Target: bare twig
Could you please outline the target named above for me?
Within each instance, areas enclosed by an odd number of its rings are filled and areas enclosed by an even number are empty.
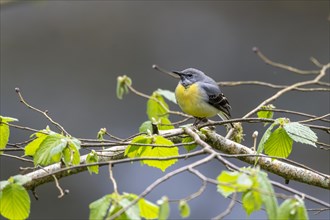
[[[229,214],[230,214],[235,204],[237,196],[237,193],[235,192],[232,197],[230,202],[227,208],[224,212],[221,213],[217,216],[211,219],[213,220],[217,220],[222,219]]]
[[[250,85],[257,85],[266,86],[275,89],[283,89],[287,87],[287,85],[277,85],[260,81],[228,81],[226,82],[216,82],[221,86],[231,86]],[[294,88],[291,90],[306,92],[322,92],[322,91],[326,92],[330,91],[330,89],[328,88],[317,87],[315,88],[306,88],[296,87],[298,88]]]
[[[60,193],[61,194],[57,197],[60,198],[61,198],[65,195],[63,190],[60,186],[57,178],[55,175],[52,175],[52,176],[54,179],[56,186],[58,189]]]
[[[109,169],[109,176],[113,184],[114,189],[114,193],[118,194],[118,189],[116,181],[113,175],[113,171],[112,166],[114,165],[110,164],[108,165]]]
[[[169,71],[162,68],[155,64],[151,66],[153,67],[152,68],[159,71],[159,72],[164,73],[171,76],[171,77],[176,78],[177,78],[178,80],[179,76]]]
[[[291,72],[304,75],[311,74],[319,74],[319,70],[302,70],[286,65],[272,61],[263,54],[258,48],[254,47],[253,50],[265,63],[278,68],[287,70]]]
[[[13,155],[2,153],[4,154],[0,154],[0,156],[8,157],[20,160],[25,162],[29,162],[33,163],[33,160],[28,159]],[[3,148],[2,150],[4,150]]]
[[[20,103],[21,102],[26,106],[31,109],[37,112],[42,114],[43,115],[53,124],[61,131],[68,136],[70,136],[68,132],[58,123],[53,120],[48,114],[48,111],[43,111],[37,108],[32,106],[25,101],[21,93],[19,88],[15,88],[15,90],[18,95],[20,99]]]

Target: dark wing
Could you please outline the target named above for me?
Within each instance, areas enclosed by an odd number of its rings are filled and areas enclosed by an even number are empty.
[[[218,109],[224,113],[225,113],[228,119],[231,117],[230,111],[231,107],[227,99],[222,92],[217,95],[209,95],[209,104],[210,104]]]
[[[206,92],[209,98],[208,103],[218,109],[225,114],[225,115],[228,120],[231,116],[230,111],[231,107],[227,99],[221,91],[219,87],[216,85],[205,83],[203,83],[202,86]]]

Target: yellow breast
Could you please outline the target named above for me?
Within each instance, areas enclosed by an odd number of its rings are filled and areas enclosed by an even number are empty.
[[[203,118],[207,117],[211,117],[215,115],[219,112],[219,110],[209,104],[206,99],[205,94],[201,92],[197,84],[195,83],[187,87],[182,86],[180,82],[175,91],[176,97],[178,104],[182,110],[184,112],[195,117]]]

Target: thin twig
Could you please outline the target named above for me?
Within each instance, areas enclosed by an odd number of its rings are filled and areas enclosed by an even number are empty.
[[[217,216],[211,219],[214,220],[218,220],[222,219],[229,214],[230,214],[234,206],[236,201],[237,193],[235,192],[232,197],[231,200],[231,201],[228,206],[226,210],[225,211],[221,213]]]
[[[178,80],[179,76],[169,71],[164,69],[164,68],[159,67],[159,66],[155,64],[151,66],[153,67],[152,68],[162,73],[164,73],[174,78],[177,78]]]
[[[279,109],[268,109],[270,110],[266,110],[269,111],[278,112],[291,114],[303,116],[311,118],[315,118],[319,116],[314,115],[301,112],[291,110]],[[329,122],[330,122],[330,120],[324,118],[322,118],[318,120],[322,121]]]
[[[287,70],[291,72],[304,75],[313,74],[319,74],[319,70],[302,70],[286,65],[272,61],[263,54],[258,48],[254,47],[253,50],[265,63],[278,68]]]
[[[282,89],[287,87],[289,85],[277,85],[265,82],[259,81],[227,81],[225,82],[217,82],[218,85],[223,86],[231,86],[250,85],[257,85],[266,86],[275,89]],[[329,88],[315,87],[317,88],[304,88],[298,87],[291,90],[293,90],[305,92],[329,92],[330,90]]]
[[[108,165],[109,169],[109,174],[110,180],[111,180],[113,184],[114,192],[116,194],[118,194],[118,189],[116,181],[113,175],[113,171],[112,166],[114,165],[110,164]]]
[[[61,194],[57,197],[60,198],[61,198],[65,195],[63,190],[60,186],[57,178],[55,175],[52,175],[52,176],[54,179],[56,186],[60,193]]]
[[[0,156],[8,157],[16,159],[27,162],[33,163],[33,160],[28,159],[13,155],[2,153],[4,154],[0,154]]]
[[[19,88],[15,88],[15,90],[18,95],[20,99],[20,103],[21,102],[26,106],[31,109],[37,112],[42,114],[43,115],[53,124],[61,131],[68,136],[70,136],[68,132],[58,123],[53,120],[48,114],[48,111],[43,111],[37,108],[32,106],[25,101],[21,93]]]
[[[304,123],[314,121],[323,119],[330,116],[330,113],[326,114],[322,116],[317,117],[305,120],[299,121],[299,123]]]
[[[139,194],[137,198],[135,199],[123,209],[120,210],[114,214],[115,215],[110,216],[110,220],[113,220],[120,216],[122,214],[131,207],[136,204],[139,200],[147,195],[156,187],[160,184],[164,182],[174,176],[178,174],[188,170],[190,168],[192,168],[201,165],[210,161],[214,158],[215,155],[211,154],[206,157],[188,165],[181,167],[167,174],[160,178],[155,181],[150,185],[140,194]]]

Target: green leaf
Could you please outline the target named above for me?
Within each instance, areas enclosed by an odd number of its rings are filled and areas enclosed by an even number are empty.
[[[36,134],[35,132],[36,139],[35,139],[32,141],[27,145],[26,145],[24,150],[25,152],[25,156],[34,156],[35,154],[35,153],[40,146],[43,141],[45,140],[48,135],[43,133],[37,132]]]
[[[66,165],[67,166],[76,165],[80,164],[80,154],[78,150],[76,148],[69,144],[68,146],[63,149],[62,153],[63,157],[63,160]]]
[[[308,216],[303,200],[302,200],[298,198],[289,198],[291,199],[286,199],[280,206],[278,210],[278,219],[298,220],[305,220],[309,219]]]
[[[278,122],[276,121],[270,125],[263,135],[261,139],[257,148],[257,152],[258,154],[262,153],[264,149],[264,145],[266,141],[267,141],[270,136],[272,132],[272,130],[274,127],[274,126],[278,125]]]
[[[12,184],[9,184],[3,189],[1,193],[0,204],[0,212],[5,218],[12,219],[24,219],[28,218],[30,211],[30,199],[28,193],[24,187],[19,184],[15,183],[10,183]]]
[[[107,212],[111,204],[112,199],[112,195],[110,194],[107,195],[93,202],[89,205],[90,212],[89,219],[92,220],[97,220],[101,219],[103,220],[107,214]]]
[[[160,199],[162,200],[158,200],[157,203],[160,207],[159,210],[159,214],[158,219],[160,220],[164,220],[168,219],[170,212],[170,208],[168,200],[169,199],[165,196],[164,196]]]
[[[164,97],[168,100],[176,104],[177,104],[175,94],[173,91],[166,90],[160,89],[159,88],[156,92]]]
[[[8,144],[10,134],[10,130],[8,125],[3,123],[0,123],[0,156],[3,152],[2,149],[6,148],[7,142]]]
[[[86,159],[86,164],[97,163],[99,160],[99,158],[97,154],[93,149],[87,156]],[[97,174],[98,174],[99,170],[99,166],[97,165],[92,165],[87,167],[90,174],[94,173]]]
[[[159,119],[160,121],[160,123],[158,125],[158,129],[161,130],[167,130],[174,129],[174,127],[171,123],[171,122],[168,118],[164,117],[163,117]]]
[[[99,140],[103,140],[104,139],[103,136],[107,133],[107,129],[105,128],[101,128],[97,134],[97,139]]]
[[[127,94],[129,90],[128,91],[128,86],[131,86],[132,82],[132,80],[130,78],[125,75],[123,76],[121,76],[117,77],[117,84],[116,91],[117,97],[118,99],[122,99],[124,94],[126,93]]]
[[[156,92],[154,92],[147,102],[147,114],[150,121],[154,120],[158,121],[159,118],[163,117],[168,118],[168,110],[169,108],[167,104],[164,100],[162,96]]]
[[[233,172],[226,171],[222,171],[220,175],[217,178],[218,182],[219,182],[218,186],[218,190],[223,196],[227,197],[233,193],[236,192],[243,192],[247,190],[251,187],[253,183],[249,176],[247,174],[235,171]]]
[[[7,124],[6,123],[14,121],[19,121],[15,118],[7,117],[0,116],[0,156],[3,152],[2,149],[5,149],[7,144],[9,140],[10,132],[9,125]]]
[[[64,162],[66,165],[67,166],[80,164],[80,153],[79,151],[81,143],[78,139],[74,138],[67,138],[68,143],[67,145],[62,152],[63,156]]]
[[[160,145],[172,146],[174,147],[144,147],[145,149],[141,154],[140,156],[143,157],[160,157],[158,158],[176,156],[179,156],[178,147],[175,147],[172,141],[169,140],[161,136],[154,136],[154,143]],[[152,167],[160,168],[163,172],[169,167],[177,162],[177,159],[172,159],[170,160],[145,160],[141,161],[142,163]]]
[[[148,133],[152,134],[153,132],[153,128],[152,123],[149,119],[148,121],[143,122],[139,128],[139,132],[142,133]]]
[[[127,157],[132,158],[140,157],[142,153],[146,148],[147,145],[152,143],[152,139],[150,136],[144,135],[140,135],[136,137],[131,141],[131,145],[128,145],[126,149],[125,150],[125,156],[129,156]],[[146,144],[146,146],[137,145],[132,145],[136,143],[139,144]]]
[[[308,127],[297,122],[294,122],[290,123],[284,124],[284,128],[287,133],[295,142],[299,142],[305,144],[311,145],[315,147],[316,147],[315,142],[317,142],[317,135]]]
[[[271,104],[270,105],[264,106],[262,106],[260,111],[257,112],[258,118],[262,118],[271,119],[273,118],[274,113],[273,111],[269,111],[275,108],[275,106]],[[269,123],[264,123],[264,125],[268,124]]]
[[[63,136],[58,134],[54,134],[46,137],[44,141],[40,144],[40,146],[36,151],[35,155],[34,156],[34,164],[37,165],[41,165],[45,166],[54,163],[59,162],[61,158],[62,152],[67,145],[68,144],[68,140]]]
[[[180,214],[182,218],[186,218],[190,216],[190,208],[188,204],[185,200],[181,200],[179,203],[179,208]]]
[[[143,157],[157,157],[161,158],[164,157],[177,156],[179,155],[178,148],[174,146],[173,142],[161,136],[156,135],[152,137],[145,135],[141,135],[136,137],[132,140],[131,145],[128,146],[125,151],[125,155],[130,158]],[[170,166],[177,162],[177,159],[172,159],[170,160],[142,160],[141,163],[150,166],[158,168],[164,171]],[[170,147],[152,147],[147,145],[152,143],[160,145],[168,146]],[[134,143],[147,144],[144,146],[133,145]]]
[[[266,142],[264,147],[265,153],[269,155],[270,156],[275,156],[280,157],[287,158],[291,152],[292,148],[293,141],[290,137],[286,132],[284,128],[280,127],[279,127],[272,133]]]
[[[141,219],[140,216],[138,204],[135,204],[129,208],[125,211],[125,213],[129,220],[130,219],[135,220],[139,220]],[[131,201],[126,198],[120,198],[119,202],[118,202],[121,207],[119,208],[121,209],[125,209],[130,205]],[[119,219],[123,219],[120,217],[116,218]],[[115,212],[111,214],[111,215],[115,214]]]
[[[0,122],[5,122],[6,123],[14,121],[18,121],[18,119],[10,117],[8,117],[0,116]]]
[[[246,212],[248,216],[253,212],[261,209],[262,204],[262,200],[261,197],[260,192],[253,190],[249,190],[245,192],[244,192],[242,196],[242,199],[243,207]]]
[[[274,190],[267,176],[267,174],[261,171],[257,173],[257,180],[259,184],[258,190],[259,189],[261,193],[260,193],[262,201],[265,207],[267,213],[268,219],[277,219],[277,211],[278,207],[277,200],[275,195]]]
[[[189,152],[193,150],[197,147],[197,144],[193,143],[195,144],[191,144],[183,145],[183,147],[187,150],[185,151]],[[182,139],[182,143],[190,143],[194,141],[194,139],[192,137],[188,136],[183,138]]]
[[[140,212],[140,216],[146,219],[156,219],[158,217],[159,213],[159,207],[155,204],[142,198],[141,198],[138,203]]]

